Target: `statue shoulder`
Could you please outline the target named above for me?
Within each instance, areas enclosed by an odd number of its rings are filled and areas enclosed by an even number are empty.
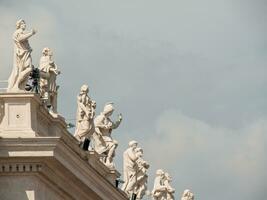
[[[96,123],[99,122],[103,121],[105,118],[106,117],[102,114],[99,114],[99,115],[95,117],[95,121]]]
[[[14,32],[12,37],[14,41],[15,40],[16,41],[18,37],[22,32],[23,31],[19,29]]]

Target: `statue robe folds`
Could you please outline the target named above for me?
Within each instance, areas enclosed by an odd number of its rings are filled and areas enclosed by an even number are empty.
[[[86,138],[90,138],[94,131],[94,126],[93,119],[95,114],[94,107],[95,102],[91,100],[87,95],[88,94],[80,94],[77,98],[77,102],[78,108],[77,107],[76,126],[77,127],[74,135],[78,140],[78,141],[82,141]]]
[[[13,69],[11,74],[8,80],[8,91],[20,91],[20,90],[24,91],[28,80],[28,77],[32,69],[32,61],[31,54],[32,50],[29,44],[28,39],[31,35],[31,33],[26,33],[22,30],[18,28],[13,35],[14,45],[14,54]]]
[[[129,147],[123,154],[123,165],[124,179],[124,183],[121,189],[126,192],[126,193],[129,197],[134,191],[135,185],[136,187],[137,177],[137,173],[138,167],[137,162],[136,162],[138,158],[133,148]]]
[[[138,166],[137,175],[136,186],[135,188],[137,197],[136,198],[137,200],[141,200],[145,194],[145,193],[147,189],[147,180],[148,178],[147,171],[149,167],[149,164],[140,156],[137,160],[137,168]]]

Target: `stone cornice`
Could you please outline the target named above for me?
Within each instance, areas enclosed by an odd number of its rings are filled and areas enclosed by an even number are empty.
[[[68,193],[64,188],[67,188],[74,184],[76,185],[80,185],[80,189],[85,188],[89,191],[91,190],[100,196],[100,199],[127,199],[124,193],[118,188],[115,188],[111,182],[107,180],[107,176],[114,173],[104,166],[97,158],[98,155],[91,152],[86,152],[82,150],[74,143],[68,140],[72,140],[72,136],[67,136],[63,137],[49,137],[27,138],[0,138],[0,155],[1,159],[0,162],[2,166],[5,166],[12,171],[15,166],[27,166],[27,169],[35,169],[35,167],[29,167],[37,165],[29,164],[33,161],[42,167],[42,171],[36,171],[48,180],[52,181],[52,182],[61,180],[63,185],[61,189]],[[1,174],[9,172],[4,170],[2,170]],[[79,188],[72,187],[73,192]]]

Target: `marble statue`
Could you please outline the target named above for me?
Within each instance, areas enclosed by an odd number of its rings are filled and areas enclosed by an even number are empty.
[[[171,187],[170,182],[172,181],[172,177],[167,173],[165,173],[164,182],[165,187],[166,185],[167,193],[167,198],[165,199],[169,200],[173,200],[175,199],[174,197],[175,189]]]
[[[111,137],[112,130],[118,128],[122,120],[122,116],[120,113],[115,123],[110,118],[114,110],[114,108],[113,103],[107,103],[104,107],[102,113],[95,118],[94,123],[95,127],[95,131],[93,135],[94,147],[95,151],[99,154],[100,154],[104,155],[104,159],[102,160],[106,166],[110,168],[114,168],[115,166],[113,160],[113,159],[115,155],[115,150],[118,146],[118,142]]]
[[[50,111],[54,113],[57,113],[57,94],[59,86],[57,86],[56,82],[56,78],[60,73],[57,66],[53,60],[52,59],[53,54],[50,48],[45,47],[47,48],[44,48],[42,52],[42,56],[40,59],[39,67],[40,75],[40,94],[41,98],[45,99],[46,104],[49,108],[50,106]]]
[[[74,135],[74,136],[81,144],[86,138],[90,139],[95,130],[94,127],[94,122],[93,122],[95,115],[96,102],[92,100],[91,99],[88,95],[89,91],[89,89],[88,85],[82,85],[80,91],[79,95],[77,97],[77,105],[76,124],[76,129]]]
[[[181,200],[194,200],[194,195],[189,189],[185,189],[187,190],[184,190]]]
[[[152,191],[152,196],[154,200],[166,200],[167,198],[167,188],[164,184],[165,174],[163,170],[162,169],[158,169],[156,172],[156,177],[154,181],[154,187]]]
[[[143,158],[143,152],[142,148],[138,147],[135,149],[138,159],[136,160],[137,166],[137,178],[135,187],[136,199],[137,200],[141,200],[145,194],[147,190],[147,182],[148,178],[147,171],[149,167],[149,165]]]
[[[32,29],[31,31],[27,32],[25,31],[26,27],[26,24],[24,20],[21,19],[16,22],[16,30],[13,35],[14,45],[14,52],[13,69],[11,74],[8,80],[8,86],[7,91],[10,92],[16,92],[25,91],[25,88],[30,74],[33,68],[31,54],[32,50],[29,44],[29,43],[28,39],[33,36],[36,32],[36,30]]]
[[[127,194],[130,199],[132,195],[133,195],[135,191],[134,191],[137,181],[137,169],[138,171],[137,161],[140,156],[138,157],[136,150],[138,143],[135,141],[131,141],[130,140],[128,149],[125,150],[123,154],[123,165],[124,183],[121,189]]]

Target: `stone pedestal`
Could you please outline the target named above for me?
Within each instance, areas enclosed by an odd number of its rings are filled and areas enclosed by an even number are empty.
[[[28,93],[0,93],[0,104],[1,108],[0,113],[0,137],[10,137],[8,138],[17,137],[27,137],[50,136],[61,136],[62,132],[66,131],[66,124],[64,118],[59,115],[56,118],[49,114],[49,113],[42,104],[41,100],[38,94]]]
[[[84,151],[78,146],[78,142],[67,130],[64,118],[51,116],[48,111],[43,105],[38,95],[30,93],[2,93],[0,96],[0,199],[7,200],[66,200],[71,199],[84,200],[98,200],[102,199],[111,200],[126,200],[127,198],[124,192],[115,187],[115,181],[120,175],[117,171],[108,169],[99,159],[99,155],[93,151]]]

